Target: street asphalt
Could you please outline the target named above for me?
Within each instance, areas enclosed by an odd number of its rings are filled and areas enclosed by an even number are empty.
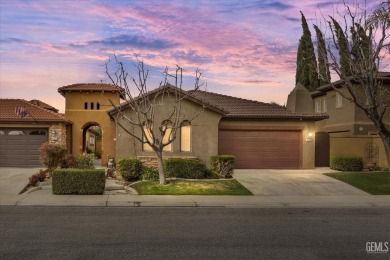
[[[130,208],[116,207],[112,208],[90,207],[26,207],[0,206],[0,259],[311,259],[389,259],[390,254],[388,246],[390,242],[389,208],[350,209],[293,209],[289,208],[275,209],[200,208]]]
[[[255,196],[200,196],[188,195],[184,196],[162,195],[144,195],[130,194],[123,190],[117,190],[117,185],[107,182],[105,194],[101,195],[52,195],[50,183],[43,185],[28,192],[18,195],[19,191],[26,185],[30,176],[39,169],[11,168],[0,168],[0,205],[17,206],[85,206],[108,207],[221,207],[244,208],[298,208],[302,207],[317,208],[329,208],[362,207],[366,208],[381,207],[390,207],[390,196],[384,195],[371,195],[344,183],[324,175],[321,173],[332,171],[327,168],[320,168],[309,170],[236,170],[235,178],[251,191]]]

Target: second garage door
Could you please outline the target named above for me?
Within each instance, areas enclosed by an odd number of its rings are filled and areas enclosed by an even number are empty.
[[[219,154],[231,154],[236,157],[235,168],[240,169],[246,168],[247,169],[297,169],[301,168],[301,149],[302,131],[266,131],[220,130],[218,143],[219,149]]]
[[[39,150],[40,146],[48,140],[48,129],[32,129],[22,128],[14,129],[0,128],[0,166],[5,167],[24,167],[41,166],[39,159]]]

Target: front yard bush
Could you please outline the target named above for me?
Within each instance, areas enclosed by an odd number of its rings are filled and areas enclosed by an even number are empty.
[[[141,174],[141,178],[142,180],[153,181],[159,180],[159,174],[158,170],[152,167],[144,167],[142,170]]]
[[[95,158],[93,154],[81,154],[77,156],[76,163],[76,167],[74,168],[83,169],[92,169],[94,168],[94,164]]]
[[[53,171],[52,176],[52,190],[53,194],[79,194],[84,195],[103,194],[105,186],[105,169],[69,169],[60,169]]]
[[[118,161],[118,168],[117,168],[122,177],[127,181],[137,178],[140,176],[142,169],[142,164],[140,160],[133,158],[125,158],[127,159],[122,159]]]
[[[40,162],[48,168],[50,172],[56,168],[61,166],[62,162],[65,157],[67,153],[67,151],[64,146],[53,144],[45,143],[41,145],[40,150]]]
[[[349,171],[353,172],[358,171],[362,171],[363,167],[363,160],[361,157],[345,156],[337,156],[330,159],[330,168],[334,170],[345,171]]]
[[[212,169],[220,175],[226,178],[231,178],[233,174],[234,165],[235,161],[235,157],[232,155],[218,155],[214,156],[211,156],[211,161]]]
[[[164,160],[164,167],[165,173],[167,177],[185,178],[190,179],[201,179],[205,178],[206,173],[207,169],[204,164],[200,161],[199,160],[187,159],[175,158],[172,158]]]

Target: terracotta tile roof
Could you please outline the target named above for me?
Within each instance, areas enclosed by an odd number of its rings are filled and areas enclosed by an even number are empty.
[[[272,104],[256,101],[234,97],[210,92],[200,91],[196,91],[191,94],[198,99],[207,101],[207,102],[222,108],[229,112],[223,117],[230,118],[247,118],[280,119],[300,119],[321,120],[328,117],[328,116],[324,114],[312,113],[294,113],[284,107],[277,104]]]
[[[192,91],[187,91],[181,90],[183,95],[188,95],[186,98],[218,113],[227,118],[252,118],[275,119],[295,119],[318,120],[328,118],[328,116],[324,114],[318,114],[312,113],[308,114],[304,113],[294,113],[279,105],[275,104],[271,104],[250,100],[230,96],[209,92],[197,90],[196,92]],[[173,87],[168,85],[148,92],[149,95],[162,90],[162,88],[173,91]],[[121,109],[126,109],[128,106],[127,101],[120,104]],[[114,114],[117,110],[113,108],[107,111],[110,114]]]
[[[322,94],[320,93],[325,94],[324,92],[328,91],[333,89],[332,85],[336,87],[341,87],[341,86],[344,82],[344,80],[338,80],[329,84],[324,85],[316,89],[317,90],[311,93],[313,97],[318,96],[319,96]],[[388,82],[390,82],[390,72],[378,72],[378,79],[381,80]]]
[[[59,110],[52,106],[46,103],[39,100],[35,100],[36,99],[28,101],[33,104],[43,108],[46,109],[50,110],[57,113],[59,112]]]
[[[66,92],[77,92],[75,91],[82,92],[119,92],[122,99],[126,98],[125,97],[125,90],[116,86],[112,84],[96,83],[77,83],[79,84],[74,84],[65,86],[58,88],[58,91],[63,97]]]
[[[57,113],[43,108],[28,101],[21,99],[0,99],[0,121],[10,121],[27,122],[34,121],[55,122],[60,121],[65,122],[66,120],[63,114]],[[24,107],[28,113],[28,115],[24,117],[18,116],[15,112],[15,107]]]

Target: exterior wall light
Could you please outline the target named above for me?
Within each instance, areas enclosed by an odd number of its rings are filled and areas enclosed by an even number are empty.
[[[309,132],[308,131],[307,136],[305,140],[307,142],[313,142],[313,138],[314,136],[313,132]]]

